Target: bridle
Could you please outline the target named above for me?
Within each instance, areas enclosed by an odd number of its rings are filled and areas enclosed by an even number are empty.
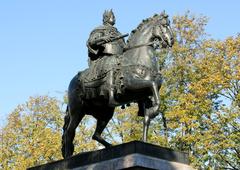
[[[161,32],[158,36],[156,33],[156,29],[157,25],[159,28],[159,25],[157,24],[156,23],[152,29],[152,33],[154,36],[153,41],[150,41],[150,42],[137,45],[125,48],[124,47],[124,52],[130,50],[146,46],[151,46],[155,49],[159,48],[159,47],[161,43],[168,44],[163,36],[164,36],[164,33],[162,28],[162,24],[160,24],[160,30]]]

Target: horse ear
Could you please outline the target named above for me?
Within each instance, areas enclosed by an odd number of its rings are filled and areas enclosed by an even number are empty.
[[[164,18],[168,18],[168,16],[165,11],[164,9],[163,11],[160,15]]]

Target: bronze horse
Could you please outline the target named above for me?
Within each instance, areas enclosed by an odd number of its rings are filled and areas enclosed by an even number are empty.
[[[64,121],[62,141],[62,154],[64,158],[70,157],[73,153],[74,149],[73,140],[75,136],[75,130],[82,119],[85,115],[91,115],[98,120],[95,132],[92,137],[92,139],[96,140],[106,147],[112,146],[100,136],[113,115],[115,107],[133,102],[137,102],[139,107],[138,116],[144,116],[143,141],[147,141],[147,135],[149,124],[151,119],[157,116],[160,103],[159,90],[162,84],[162,80],[159,69],[157,57],[155,55],[155,50],[159,48],[171,48],[174,42],[171,26],[167,14],[163,13],[144,20],[142,22],[135,30],[133,30],[127,42],[127,47],[122,55],[115,58],[116,62],[110,62],[106,61],[114,59],[105,59],[104,61],[113,65],[109,68],[114,70],[115,84],[115,100],[119,103],[114,106],[108,104],[108,98],[100,93],[100,88],[105,86],[106,82],[103,75],[109,71],[104,72],[109,66],[101,68],[103,70],[97,70],[104,73],[97,79],[94,84],[86,85],[92,81],[86,82],[94,69],[88,69],[79,73],[71,80],[68,91],[68,104],[66,114]],[[100,68],[96,62],[96,68]],[[90,95],[91,91],[95,95]]]

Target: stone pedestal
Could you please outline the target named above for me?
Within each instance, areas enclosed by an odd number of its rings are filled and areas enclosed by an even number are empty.
[[[177,152],[170,149],[161,147],[154,145],[138,141],[133,141],[128,143],[123,144],[104,149],[78,154],[67,159],[54,162],[30,168],[27,170],[63,170],[67,169],[76,170],[117,170],[121,169],[134,170],[151,170],[155,169],[160,170],[188,170],[192,169],[189,165],[188,157],[187,153]]]

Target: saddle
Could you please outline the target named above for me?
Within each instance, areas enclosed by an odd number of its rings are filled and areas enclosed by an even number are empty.
[[[119,69],[120,69],[120,64],[121,60],[119,56],[114,55],[112,56],[107,56],[97,59],[93,61],[92,62],[89,68],[79,74],[78,80],[81,82],[82,86],[84,89],[86,96],[85,96],[87,99],[94,98],[97,96],[101,95],[107,97],[109,87],[110,86],[106,83],[108,79],[108,75],[109,71],[113,70],[115,75],[116,70]]]
[[[119,64],[120,66],[120,61],[119,57],[115,56],[108,57],[106,56],[93,61],[92,62],[89,68],[83,72],[81,77],[85,81],[83,82],[87,84],[85,85],[91,87],[92,85],[95,86],[94,84],[99,81],[100,81],[106,77],[108,72],[111,70],[117,69],[116,68]]]

